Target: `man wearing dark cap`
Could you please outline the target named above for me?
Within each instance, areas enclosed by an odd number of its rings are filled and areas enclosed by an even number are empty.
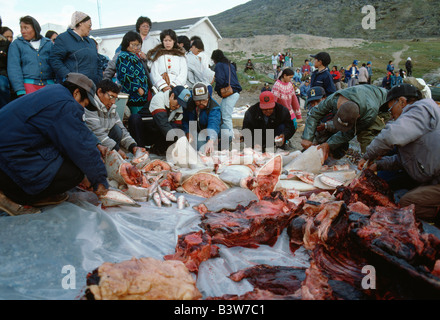
[[[330,55],[326,52],[320,52],[315,55],[311,55],[314,59],[314,65],[316,69],[311,76],[311,87],[319,86],[324,88],[327,96],[332,94],[337,91],[333,81],[333,78],[329,71],[328,66],[331,62]]]
[[[328,97],[311,110],[307,118],[304,131],[302,137],[302,146],[306,149],[310,147],[313,143],[313,138],[321,120],[330,113],[334,113],[333,122],[335,128],[338,132],[333,135],[324,143],[319,146],[325,151],[326,156],[346,144],[356,136],[361,146],[363,152],[368,145],[384,126],[387,120],[386,115],[379,114],[379,108],[386,102],[387,92],[385,89],[370,85],[365,85],[361,86],[356,86],[340,90]]]
[[[286,143],[290,140],[296,131],[293,122],[290,117],[290,114],[287,108],[280,104],[275,102],[275,97],[272,92],[266,91],[260,94],[259,102],[250,107],[245,113],[242,128],[242,134],[247,145],[254,148],[257,145],[261,146],[264,150],[268,148],[274,148],[273,143],[282,148],[286,148]],[[250,140],[246,133],[250,132],[251,140]]]
[[[439,212],[440,204],[440,109],[432,99],[422,99],[422,94],[417,88],[409,84],[402,84],[391,89],[388,94],[385,104],[393,119],[371,143],[367,148],[362,160],[359,164],[360,169],[368,159],[372,161],[385,156],[368,167],[375,171],[379,170],[379,175],[387,170],[388,183],[394,191],[402,189],[410,190],[400,200],[400,206],[404,207],[414,204],[416,216],[429,222],[435,222],[440,226]],[[390,156],[386,156],[396,147],[397,153]],[[390,176],[390,172],[395,173]]]
[[[167,141],[167,134],[174,129],[182,129],[183,112],[186,107],[187,109],[187,103],[191,96],[191,92],[183,86],[177,86],[170,90],[163,92],[159,92],[153,96],[149,108],[156,126],[159,129],[160,133],[155,140],[153,151],[160,154],[164,154],[167,148],[174,140]]]
[[[0,209],[11,215],[16,215],[41,212],[35,207],[59,203],[67,199],[65,192],[73,188],[83,181],[86,185],[90,184],[98,195],[105,194],[108,187],[106,170],[100,154],[105,152],[106,148],[97,147],[97,139],[84,123],[84,108],[96,111],[95,94],[95,85],[91,80],[82,74],[70,73],[63,84],[51,85],[13,101],[0,110]]]
[[[219,104],[210,96],[208,88],[204,83],[196,83],[193,88],[192,93],[192,98],[189,99],[185,110],[184,108],[182,126],[184,131],[190,141],[195,141],[198,150],[203,150],[206,154],[210,154],[214,149],[216,143],[220,145],[220,128],[222,121],[221,109]],[[227,144],[229,148],[229,142]]]

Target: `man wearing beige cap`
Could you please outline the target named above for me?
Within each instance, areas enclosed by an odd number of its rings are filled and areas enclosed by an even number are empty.
[[[48,86],[36,92],[17,99],[0,109],[0,211],[4,211],[11,215],[17,215],[41,212],[36,207],[59,203],[66,200],[68,196],[65,192],[73,188],[82,182],[93,187],[97,195],[106,194],[108,187],[106,169],[100,155],[105,152],[105,148],[97,147],[97,139],[88,128],[84,120],[84,108],[96,111],[94,83],[84,75],[76,73],[70,73],[63,84]]]
[[[49,61],[59,83],[63,82],[68,73],[73,72],[82,73],[92,80],[96,85],[101,81],[103,76],[98,67],[98,55],[95,42],[89,36],[92,26],[91,18],[87,14],[77,11],[73,13],[69,28],[58,36],[52,49]]]

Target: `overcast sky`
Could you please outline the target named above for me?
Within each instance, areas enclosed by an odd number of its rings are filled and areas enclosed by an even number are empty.
[[[89,15],[92,19],[93,29],[99,29],[101,24],[102,28],[134,24],[139,16],[147,16],[154,22],[166,21],[205,16],[211,16],[249,1],[250,0],[100,0],[101,14],[99,20],[98,9],[98,0],[9,0],[0,0],[0,14],[3,22],[3,26],[7,26],[14,31],[14,38],[20,33],[19,20],[22,16],[31,15],[42,25],[49,23],[67,26],[70,22],[71,16],[74,11],[81,11]]]

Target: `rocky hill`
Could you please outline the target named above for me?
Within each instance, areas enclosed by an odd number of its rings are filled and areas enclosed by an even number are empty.
[[[236,38],[251,37],[256,35],[295,34],[306,34],[326,37],[349,38],[359,38],[373,40],[398,39],[410,39],[440,36],[440,0],[355,0],[351,1],[343,0],[313,0],[309,1],[299,0],[253,0],[211,17],[210,18],[224,38]],[[367,5],[374,6],[376,17],[376,29],[365,29],[361,26],[363,22],[371,23],[366,18],[371,11],[362,13],[362,8]]]

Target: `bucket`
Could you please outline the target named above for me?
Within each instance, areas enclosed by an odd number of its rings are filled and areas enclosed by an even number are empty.
[[[129,97],[129,95],[124,93],[120,93],[118,94],[118,98],[119,100],[115,103],[116,105],[116,111],[118,114],[122,122],[124,115],[125,110]]]

